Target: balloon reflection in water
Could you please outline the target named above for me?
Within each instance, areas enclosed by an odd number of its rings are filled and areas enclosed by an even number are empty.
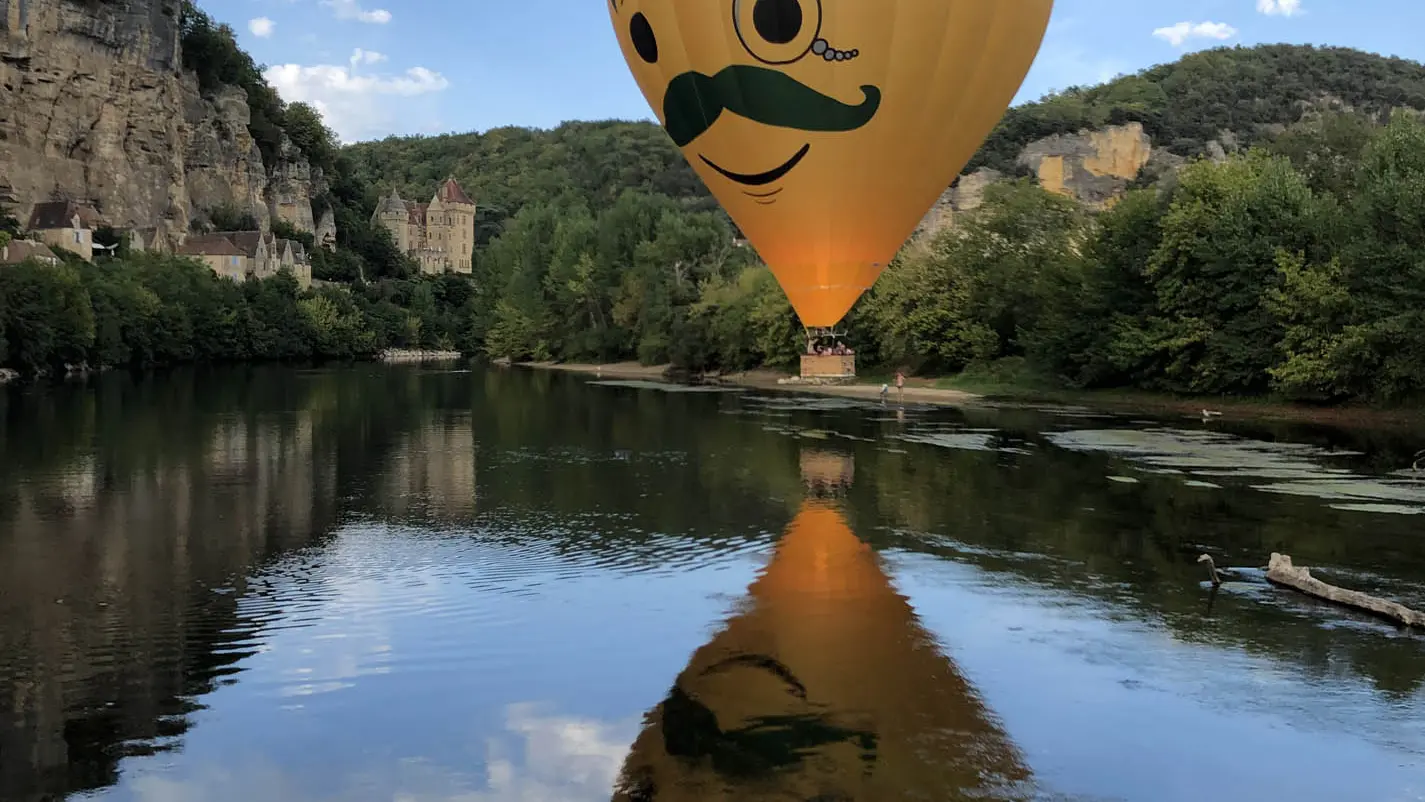
[[[775,800],[869,800],[977,798],[1027,799],[1030,773],[1021,755],[950,660],[941,653],[906,600],[893,587],[875,552],[852,532],[835,497],[845,489],[852,474],[850,460],[828,451],[804,452],[803,475],[810,492],[743,603],[713,640],[695,652],[664,700],[649,713],[624,765],[613,799],[617,802],[690,802]]]

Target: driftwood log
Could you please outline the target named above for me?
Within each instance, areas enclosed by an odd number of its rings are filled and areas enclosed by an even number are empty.
[[[1289,555],[1272,553],[1266,575],[1267,581],[1322,599],[1370,613],[1406,626],[1425,628],[1425,614],[1396,603],[1377,598],[1361,592],[1339,588],[1312,577],[1308,568],[1294,566]]]

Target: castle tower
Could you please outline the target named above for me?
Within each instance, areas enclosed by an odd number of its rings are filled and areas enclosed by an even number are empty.
[[[411,240],[409,223],[410,213],[407,205],[394,188],[390,195],[384,198],[378,203],[372,219],[373,223],[379,223],[388,230],[401,253],[407,253],[413,246]]]
[[[446,269],[459,273],[470,273],[472,269],[472,254],[475,243],[475,224],[476,204],[465,192],[454,178],[450,177],[439,188],[432,199],[428,214],[428,236],[431,246],[444,250]]]

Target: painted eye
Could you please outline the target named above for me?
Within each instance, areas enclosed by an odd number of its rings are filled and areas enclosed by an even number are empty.
[[[630,19],[630,39],[634,48],[642,60],[650,64],[658,62],[659,53],[657,40],[653,29],[647,18],[642,12],[638,12]]]
[[[734,0],[733,8],[734,24],[743,47],[756,59],[766,64],[788,64],[803,58],[818,39],[822,20],[821,0]]]

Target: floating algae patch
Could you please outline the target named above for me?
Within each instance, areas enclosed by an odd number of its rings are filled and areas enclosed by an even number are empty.
[[[1376,513],[1410,515],[1425,514],[1425,507],[1394,504],[1351,503],[1353,504],[1334,504],[1328,505],[1333,509],[1345,511],[1372,512]]]
[[[1402,513],[1406,508],[1425,507],[1425,474],[1416,479],[1403,476],[1400,472],[1387,477],[1359,475],[1348,469],[1325,464],[1329,459],[1360,455],[1356,452],[1332,451],[1305,444],[1263,442],[1217,432],[1174,429],[1125,429],[1117,430],[1078,430],[1046,434],[1050,441],[1066,450],[1112,454],[1160,469],[1180,470],[1189,487],[1221,487],[1201,480],[1206,477],[1238,478],[1258,481],[1250,486],[1260,491],[1316,498],[1333,503],[1333,508],[1359,512]]]
[[[714,385],[690,385],[644,380],[600,380],[587,382],[588,385],[653,390],[671,393],[729,393],[744,392],[743,388]]]
[[[958,433],[935,433],[902,435],[897,438],[903,441],[953,449],[979,451],[994,451],[991,442],[994,434],[979,432],[960,432]]]

